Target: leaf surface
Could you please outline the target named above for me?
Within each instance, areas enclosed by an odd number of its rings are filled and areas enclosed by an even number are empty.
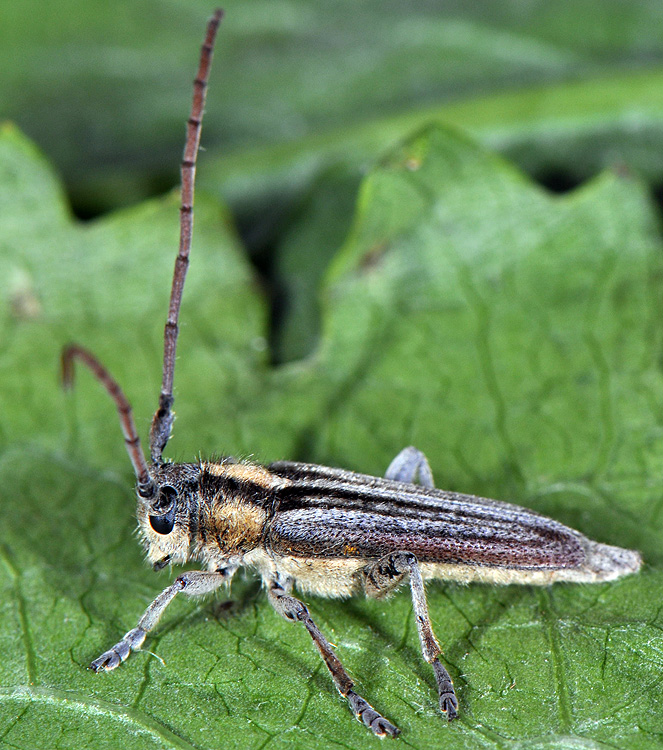
[[[411,443],[427,452],[439,486],[515,502],[548,514],[597,540],[641,550],[648,564],[639,575],[602,586],[507,587],[428,585],[430,611],[460,698],[461,718],[448,726],[438,714],[433,676],[421,658],[407,590],[386,602],[309,600],[310,610],[367,699],[404,730],[400,741],[414,748],[659,748],[661,732],[661,481],[663,380],[660,372],[661,244],[658,223],[643,185],[626,173],[607,173],[564,197],[548,195],[506,162],[450,129],[434,126],[415,135],[387,157],[362,183],[350,232],[325,272],[320,302],[321,340],[310,357],[274,368],[265,354],[266,304],[223,208],[211,196],[199,195],[192,265],[185,295],[176,383],[177,423],[167,454],[177,459],[222,452],[267,461],[290,457],[380,474],[399,449]],[[58,387],[57,363],[60,346],[72,339],[91,347],[112,370],[132,400],[141,435],[146,433],[158,390],[163,320],[177,238],[177,198],[171,195],[84,225],[71,221],[60,188],[44,159],[13,129],[5,128],[0,144],[0,233],[2,314],[0,496],[5,515],[0,534],[3,593],[0,610],[0,736],[7,747],[41,746],[46,726],[54,747],[293,748],[369,748],[376,742],[339,699],[305,632],[275,615],[250,575],[233,583],[233,603],[174,601],[143,650],[112,674],[95,676],[85,666],[130,628],[174,573],[153,574],[143,566],[135,537],[131,477],[112,404],[85,371],[70,399]]]

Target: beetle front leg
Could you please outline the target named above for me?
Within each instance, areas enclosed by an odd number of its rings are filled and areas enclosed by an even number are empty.
[[[285,582],[273,580],[268,583],[268,599],[278,614],[291,621],[303,623],[313,640],[328,668],[339,693],[347,699],[357,719],[361,721],[379,737],[389,736],[396,737],[401,731],[382,716],[363,698],[353,690],[354,684],[327,640],[312,619],[306,606],[290,594],[292,583],[290,579]]]
[[[450,675],[439,659],[441,649],[433,631],[429,616],[424,586],[417,558],[412,552],[398,551],[387,555],[364,569],[364,588],[367,596],[378,598],[384,596],[392,591],[409,575],[413,604],[422,651],[425,660],[432,665],[436,680],[441,711],[447,714],[449,721],[457,717],[458,702]]]
[[[218,588],[231,577],[235,571],[234,567],[221,570],[213,572],[197,571],[189,571],[177,577],[173,584],[160,593],[149,606],[138,622],[137,627],[127,632],[119,642],[91,663],[90,667],[94,672],[110,671],[126,660],[131,652],[139,649],[143,643],[147,633],[154,628],[168,605],[179,592],[192,596],[209,594]]]
[[[403,449],[393,460],[390,464],[385,474],[385,478],[387,479],[409,483],[418,483],[422,486],[428,488],[434,488],[434,481],[432,471],[428,461],[424,453],[413,447],[410,446]]]

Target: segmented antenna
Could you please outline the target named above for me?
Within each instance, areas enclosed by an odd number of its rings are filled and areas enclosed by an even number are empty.
[[[105,388],[115,403],[118,411],[127,451],[135,472],[139,494],[146,499],[152,497],[156,491],[156,486],[150,475],[133,418],[131,405],[117,382],[108,371],[90,351],[78,345],[72,344],[64,348],[61,355],[62,373],[62,381],[65,389],[72,389],[74,380],[74,360],[78,359],[84,363]]]
[[[215,38],[224,11],[218,8],[208,23],[205,40],[202,47],[199,67],[194,83],[193,103],[187,125],[187,136],[181,168],[182,187],[181,192],[179,252],[176,259],[167,319],[164,334],[164,349],[163,376],[158,408],[153,417],[150,433],[150,452],[152,463],[159,464],[162,459],[162,454],[170,436],[174,415],[172,408],[174,400],[173,387],[177,340],[179,331],[178,321],[183,289],[188,267],[193,225],[193,206],[195,175],[208,78],[211,65]]]
[[[180,303],[189,260],[193,223],[193,202],[196,161],[199,145],[206,90],[216,33],[224,12],[218,8],[208,23],[205,40],[202,48],[198,71],[194,84],[193,102],[187,128],[187,136],[181,168],[182,182],[180,216],[180,235],[179,252],[176,260],[167,320],[165,328],[163,378],[158,408],[153,418],[150,433],[150,453],[152,462],[156,464],[161,462],[162,453],[168,440],[174,417],[172,410],[173,399],[172,395]],[[72,343],[64,348],[61,356],[63,385],[67,388],[73,387],[74,373],[74,360],[78,359],[87,366],[113,399],[118,412],[127,450],[136,475],[138,495],[146,499],[153,498],[157,492],[157,486],[150,474],[133,418],[131,406],[120,386],[110,373],[88,349]]]

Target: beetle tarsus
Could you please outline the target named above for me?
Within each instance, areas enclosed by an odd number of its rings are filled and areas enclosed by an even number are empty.
[[[93,661],[90,665],[90,669],[97,673],[105,671],[110,671],[114,669],[127,659],[131,652],[140,648],[146,637],[146,631],[140,627],[136,627],[128,632],[117,644]]]
[[[437,683],[439,698],[440,710],[447,715],[448,720],[451,721],[458,717],[458,702],[450,675],[446,669],[440,662],[437,657],[431,662]]]
[[[364,723],[376,736],[383,737],[388,735],[394,737],[400,735],[400,730],[377,712],[366,700],[352,690],[347,693],[346,697],[357,719]]]

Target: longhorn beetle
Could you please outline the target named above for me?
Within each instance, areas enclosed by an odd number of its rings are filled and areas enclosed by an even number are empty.
[[[150,604],[135,628],[89,665],[96,672],[113,670],[141,645],[177,593],[193,596],[209,594],[231,579],[241,565],[254,569],[260,574],[270,603],[282,617],[304,625],[328,668],[337,689],[360,720],[377,736],[396,736],[400,731],[354,690],[354,684],[304,604],[292,594],[293,584],[301,591],[328,597],[344,597],[363,591],[368,597],[383,597],[408,580],[423,656],[433,668],[441,710],[450,721],[457,716],[458,702],[450,675],[439,659],[441,652],[430,622],[423,580],[430,579],[547,585],[557,581],[606,582],[637,571],[642,563],[639,553],[594,542],[569,527],[512,504],[435,489],[431,470],[425,455],[411,446],[398,453],[382,478],[311,464],[281,461],[264,466],[227,457],[220,460],[173,463],[162,457],[173,425],[173,387],[179,312],[192,238],[194,180],[207,82],[215,38],[223,11],[217,10],[208,25],[195,83],[181,173],[180,244],[176,261],[164,338],[163,378],[158,406],[150,428],[150,462],[145,459],[128,400],[110,372],[86,349],[72,343],[62,353],[63,383],[72,386],[74,359],[86,364],[115,402],[136,481],[138,524],[148,560],[157,571],[170,563],[200,562],[205,569],[182,573]]]

